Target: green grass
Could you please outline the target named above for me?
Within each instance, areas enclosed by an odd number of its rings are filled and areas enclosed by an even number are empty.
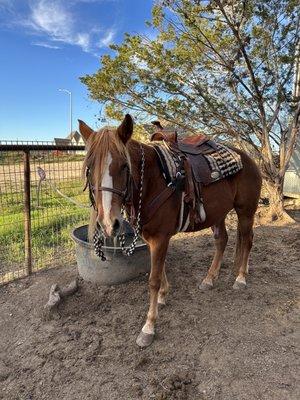
[[[41,160],[45,161],[48,164],[67,161],[67,162],[78,161],[82,161],[83,156],[81,154],[62,152],[57,151],[53,150],[49,154],[47,150],[48,157],[45,158],[41,152],[42,151],[32,151],[30,156],[31,160],[37,162]],[[0,153],[0,165],[12,165],[12,159],[14,165],[23,164],[24,155],[22,151],[18,151],[12,152],[5,151]],[[52,156],[54,153],[55,157]]]
[[[70,232],[72,228],[77,225],[87,223],[89,214],[89,209],[80,208],[60,196],[47,185],[43,183],[40,199],[40,207],[37,206],[37,196],[36,185],[31,187],[31,231],[33,266],[34,270],[47,267],[51,265],[63,264],[66,258],[70,258],[74,253],[72,240],[70,238]],[[0,280],[1,283],[1,275],[24,268],[24,218],[23,193],[12,194],[8,191],[0,194]],[[81,203],[88,205],[87,194],[82,192],[82,180],[71,180],[55,184],[64,194]]]

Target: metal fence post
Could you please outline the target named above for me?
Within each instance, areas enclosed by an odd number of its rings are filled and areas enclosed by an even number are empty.
[[[30,189],[30,151],[25,149],[24,154],[24,224],[25,238],[24,236],[25,242],[25,265],[29,276],[32,272],[32,260],[31,237],[31,212]]]

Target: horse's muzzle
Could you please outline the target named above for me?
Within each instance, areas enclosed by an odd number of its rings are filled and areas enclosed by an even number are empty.
[[[112,236],[117,236],[120,232],[121,227],[121,223],[119,219],[116,218],[112,226]]]
[[[121,233],[122,224],[122,220],[119,218],[115,218],[112,222],[111,224],[107,225],[103,223],[98,223],[103,233],[106,238],[119,236],[118,235]]]

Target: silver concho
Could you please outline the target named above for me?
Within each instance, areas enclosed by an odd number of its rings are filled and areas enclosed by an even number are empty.
[[[217,171],[212,171],[211,173],[211,177],[212,179],[216,179],[219,178],[219,172]]]

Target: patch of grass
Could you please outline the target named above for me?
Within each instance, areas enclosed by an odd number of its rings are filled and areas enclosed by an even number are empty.
[[[89,215],[89,208],[80,208],[58,194],[47,184],[43,183],[40,196],[40,206],[38,207],[37,192],[35,184],[31,188],[31,233],[33,264],[34,270],[46,267],[52,265],[57,262],[56,258],[61,256],[70,258],[73,253],[73,244],[70,236],[70,232],[73,227],[77,225],[87,223]],[[0,194],[0,278],[5,273],[23,268],[24,264],[24,216],[23,193],[11,193],[8,191]],[[88,198],[87,193],[82,193],[82,181],[78,179],[61,182],[55,185],[63,194],[82,204],[88,205]]]
[[[61,151],[54,150],[49,152],[48,150],[44,152],[39,150],[40,151],[31,151],[30,154],[31,160],[36,162],[40,160],[43,161],[45,160],[45,154],[46,156],[46,163],[49,164],[66,161],[68,162],[77,161],[81,161],[84,155],[70,151],[70,153]],[[12,159],[14,165],[23,164],[23,159],[24,155],[22,151],[18,151],[12,152],[8,151],[0,152],[0,165],[12,165]]]

